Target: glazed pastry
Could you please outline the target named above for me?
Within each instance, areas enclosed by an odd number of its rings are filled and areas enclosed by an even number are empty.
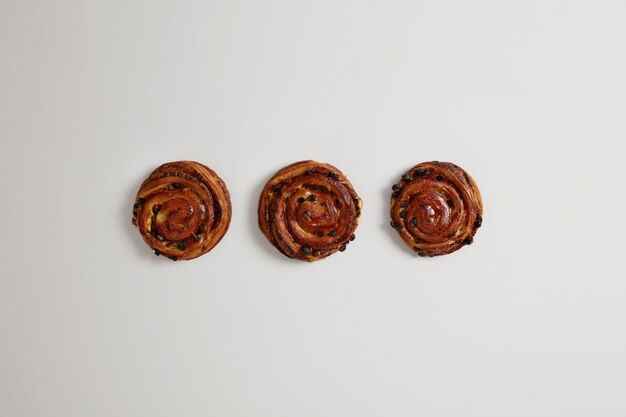
[[[222,179],[211,169],[197,162],[189,161],[179,161],[164,164],[154,170],[141,186],[137,194],[133,210],[132,223],[137,226],[144,240],[154,251],[155,255],[163,255],[172,260],[189,260],[200,256],[211,250],[223,237],[228,229],[232,213],[229,193]]]
[[[482,224],[482,202],[480,193],[473,179],[461,168],[451,163],[434,161],[418,164],[403,174],[401,180],[393,186],[391,198],[391,226],[395,228],[408,246],[421,256],[433,256],[449,254],[473,242],[475,233]]]
[[[331,165],[312,161],[302,161],[290,165],[278,171],[268,182],[261,193],[258,210],[259,220],[259,227],[271,244],[288,257],[310,262],[322,259],[338,251],[344,251],[349,243],[355,239],[355,233],[362,208],[362,202],[351,184],[341,171]]]

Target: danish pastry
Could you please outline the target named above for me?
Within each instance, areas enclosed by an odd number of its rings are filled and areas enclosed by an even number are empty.
[[[393,185],[391,197],[391,226],[396,229],[405,243],[421,256],[435,256],[448,254],[472,243],[477,230],[482,224],[482,199],[475,182],[463,169],[452,163],[433,161],[418,164],[403,174],[399,182]]]
[[[351,241],[355,239],[355,234],[362,208],[362,201],[343,173],[332,165],[308,160],[294,163],[281,169],[267,182],[261,194],[258,209],[259,227],[271,244],[288,257],[310,262],[320,260],[338,251],[343,252]]]
[[[228,229],[232,213],[229,193],[224,182],[213,170],[197,162],[189,161],[180,161],[163,164],[153,171],[140,187],[135,200],[132,223],[137,226],[145,242],[153,249],[155,254],[165,256],[172,260],[187,260],[199,257],[212,249],[223,237]]]

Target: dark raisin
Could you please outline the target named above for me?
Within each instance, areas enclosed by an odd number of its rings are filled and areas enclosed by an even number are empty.
[[[438,181],[443,181],[445,179],[444,176],[440,175],[438,175],[434,178]]]
[[[332,179],[337,181],[338,179],[339,181],[339,175],[336,173],[332,171],[331,171],[327,173],[327,176]]]
[[[482,225],[482,217],[478,216],[474,224],[474,228],[480,228]]]
[[[186,242],[179,242],[177,245],[179,250],[185,250],[186,248]]]
[[[415,244],[419,244],[423,242],[420,238],[417,237],[413,237],[413,240]]]
[[[405,173],[405,174],[402,175],[402,180],[406,182],[408,182],[410,180],[410,176],[409,175]]]
[[[313,256],[317,256],[316,257],[320,255],[320,251],[319,250],[315,250],[312,252]]]
[[[342,245],[339,247],[339,251],[341,252],[344,252],[346,249],[346,245]]]
[[[451,238],[455,236],[456,236],[456,231],[454,231],[447,235],[447,238]]]
[[[455,205],[454,206],[454,201],[452,199],[448,199],[446,202],[448,206],[452,209],[453,209]]]
[[[154,205],[152,209],[153,214],[155,214],[155,215],[159,212],[161,207],[159,206],[161,205]]]
[[[141,197],[138,200],[139,204],[144,204],[146,200],[145,198]]]
[[[414,176],[417,177],[422,177],[430,175],[432,172],[432,170],[430,169],[419,169],[419,168],[414,171]]]
[[[169,248],[173,246],[173,242],[167,242],[166,244],[166,248],[167,247]]]
[[[176,256],[170,256],[169,259],[171,259],[173,261],[177,261],[179,258]]]
[[[218,206],[215,210],[215,216],[217,217],[221,217],[223,213],[222,214],[222,209],[219,207]]]
[[[390,224],[392,227],[399,230],[402,229],[402,225],[401,223],[397,223],[392,220]]]
[[[353,199],[354,204],[358,207],[360,204],[360,200],[358,199]]]
[[[280,184],[276,184],[272,186],[272,191],[277,192],[281,190],[281,186]]]
[[[410,218],[409,224],[411,228],[412,226],[414,229],[417,225],[417,220],[414,216],[411,220]]]
[[[399,192],[398,191],[394,191],[393,193],[392,191],[391,197],[393,198],[397,198],[399,194]]]
[[[327,234],[330,236],[336,236],[337,232],[336,230],[332,230]]]
[[[471,245],[473,242],[473,237],[468,237],[464,239],[462,243],[466,245]]]
[[[301,249],[302,254],[306,256],[309,256],[311,253],[311,248],[307,246],[303,246]]]
[[[186,188],[184,184],[178,183],[173,183],[172,186],[173,189],[178,190]]]
[[[303,197],[299,197],[297,200],[298,203],[303,203],[305,200],[305,198]]]
[[[135,209],[139,208],[140,204],[139,206],[139,203],[135,203],[133,207]]]
[[[395,184],[392,186],[392,190],[394,191],[398,191],[401,187],[399,184]]]
[[[158,250],[154,250],[154,254],[157,256],[158,256],[162,253]]]
[[[315,173],[315,171],[313,170],[307,170],[305,173],[305,175],[309,176]]]
[[[354,234],[351,235],[349,240],[352,241],[354,241],[356,239],[356,235]]]
[[[324,235],[324,233],[320,231],[321,232],[317,232],[314,234],[318,237],[323,237]]]
[[[308,196],[308,200],[312,202],[318,201],[317,200],[317,196],[313,194],[312,194]]]
[[[405,219],[407,216],[407,212],[405,211],[401,211],[399,215],[401,217],[399,218]]]

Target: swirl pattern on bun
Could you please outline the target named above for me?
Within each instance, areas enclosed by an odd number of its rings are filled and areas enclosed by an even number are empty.
[[[482,199],[475,182],[462,168],[452,163],[433,161],[418,164],[403,174],[400,181],[394,185],[391,197],[391,226],[396,229],[405,243],[421,256],[435,256],[449,254],[473,242],[475,233],[482,224]]]
[[[294,163],[281,169],[267,182],[260,196],[258,211],[260,229],[273,246],[288,257],[310,262],[322,259],[338,251],[343,252],[351,241],[355,239],[355,231],[357,227],[362,208],[362,201],[343,173],[332,165],[308,160]]]
[[[132,223],[137,226],[145,242],[153,249],[155,254],[165,256],[172,260],[187,260],[199,257],[212,249],[223,238],[229,227],[232,211],[229,193],[224,182],[213,170],[197,162],[189,161],[180,161],[165,163],[153,171],[140,187],[135,200]]]

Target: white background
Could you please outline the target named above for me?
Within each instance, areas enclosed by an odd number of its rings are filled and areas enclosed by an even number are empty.
[[[505,416],[626,416],[626,324],[624,146],[626,139],[626,4],[622,1],[340,1],[148,1],[0,0],[0,139],[2,143],[0,322],[0,416],[84,417],[227,416],[245,417],[360,416],[500,417]],[[286,258],[268,244],[257,228],[256,207],[261,186],[280,166],[306,158],[334,164],[346,173],[365,202],[362,221],[349,250],[312,265]],[[194,261],[175,263],[153,255],[130,223],[133,200],[140,183],[159,163],[190,158],[211,165],[226,182],[232,195],[233,217],[229,233],[212,252]],[[447,257],[417,259],[388,225],[389,186],[412,164],[433,159],[456,162],[475,178],[484,196],[485,220],[473,244]]]

